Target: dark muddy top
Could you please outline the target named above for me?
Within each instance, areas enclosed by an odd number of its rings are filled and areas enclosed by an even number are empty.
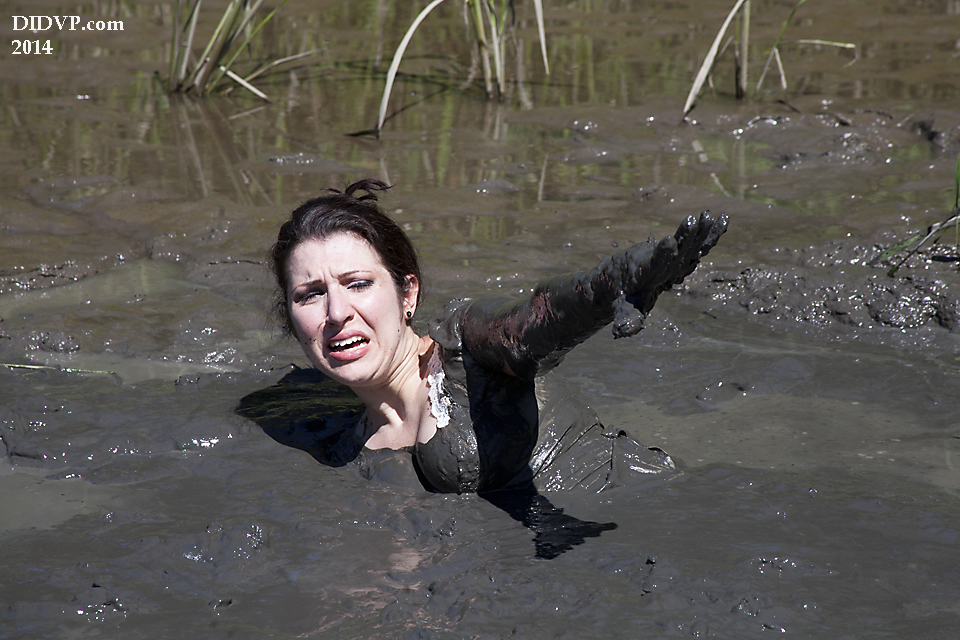
[[[726,231],[727,218],[705,212],[698,218],[689,215],[674,234],[658,242],[651,238],[603,260],[594,270],[561,277],[539,284],[529,296],[514,300],[453,300],[431,327],[430,335],[441,350],[435,356],[442,364],[442,377],[436,370],[430,383],[442,385],[443,397],[432,394],[432,412],[438,420],[438,432],[426,444],[417,446],[418,468],[434,489],[447,492],[488,491],[525,483],[547,473],[560,454],[574,450],[566,441],[589,443],[587,433],[600,428],[596,418],[585,419],[582,411],[563,404],[554,405],[555,420],[542,424],[534,379],[559,365],[566,353],[612,321],[616,338],[638,333],[660,294],[683,281]],[[578,484],[606,486],[613,468],[613,443],[605,442],[599,449],[607,452],[594,459],[594,468],[579,477]],[[666,457],[653,461],[654,465],[674,466]]]
[[[525,485],[531,483],[543,490],[586,488],[597,492],[631,473],[674,475],[674,463],[662,451],[643,448],[624,433],[605,430],[594,412],[586,407],[552,375],[518,377],[483,366],[473,354],[477,345],[463,344],[464,326],[489,314],[483,309],[510,303],[489,301],[486,305],[468,300],[453,300],[431,328],[430,336],[438,343],[437,361],[443,365],[438,375],[431,375],[430,384],[439,384],[439,394],[432,396],[432,410],[439,421],[437,432],[428,442],[416,446],[415,457],[420,473],[433,489],[444,492],[481,492]],[[553,294],[571,308],[586,301],[574,291],[555,287]]]

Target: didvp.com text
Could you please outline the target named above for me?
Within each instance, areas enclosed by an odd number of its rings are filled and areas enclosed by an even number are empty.
[[[83,21],[82,16],[18,16],[13,16],[14,24],[14,31],[30,31],[35,33],[48,31],[54,28],[60,30],[119,31],[123,31],[123,21],[117,20],[91,20]]]

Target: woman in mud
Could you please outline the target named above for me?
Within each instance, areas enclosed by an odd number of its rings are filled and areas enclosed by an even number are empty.
[[[615,482],[619,473],[672,473],[674,464],[662,451],[641,447],[622,432],[607,433],[594,415],[579,406],[565,393],[551,393],[544,374],[557,365],[568,351],[611,322],[616,338],[636,334],[660,293],[683,281],[726,230],[727,216],[715,219],[707,212],[684,221],[674,236],[645,242],[603,260],[594,270],[541,283],[529,296],[514,300],[453,300],[430,326],[428,335],[418,336],[410,325],[420,303],[421,273],[415,251],[408,237],[376,204],[376,192],[390,188],[378,180],[368,179],[301,204],[282,227],[270,255],[278,286],[277,313],[317,370],[352,389],[367,408],[355,426],[327,443],[322,457],[337,466],[363,457],[364,452],[382,449],[410,451],[421,482],[431,490],[443,492],[486,492],[523,487],[547,490],[586,487],[597,490]]]

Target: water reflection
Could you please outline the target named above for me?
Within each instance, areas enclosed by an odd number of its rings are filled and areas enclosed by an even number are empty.
[[[517,9],[515,61],[505,103],[491,102],[461,85],[471,57],[456,2],[442,8],[415,36],[396,91],[396,117],[389,122],[381,142],[347,139],[341,134],[367,128],[374,120],[381,89],[384,58],[414,15],[415,7],[382,0],[349,3],[325,2],[285,7],[249,55],[251,66],[269,57],[320,49],[318,57],[263,76],[260,86],[277,102],[266,106],[245,95],[197,102],[168,96],[152,72],[164,73],[173,2],[88,2],[75,9],[85,15],[125,19],[126,29],[94,44],[78,34],[64,34],[53,58],[63,64],[92,61],[83,74],[49,84],[14,81],[0,88],[7,109],[0,113],[0,145],[26,150],[18,156],[26,170],[48,175],[109,175],[123,182],[160,188],[196,200],[220,193],[248,206],[288,206],[332,182],[377,174],[409,192],[423,188],[454,188],[490,180],[514,180],[507,166],[528,166],[514,198],[521,208],[575,191],[599,179],[627,186],[653,182],[695,186],[720,195],[795,206],[790,202],[756,192],[746,183],[773,168],[761,143],[708,134],[672,142],[643,130],[658,125],[671,111],[650,103],[649,96],[682,95],[698,59],[702,39],[726,5],[718,1],[699,8],[698,22],[676,5],[617,1],[546,5],[553,75],[544,76],[529,9],[522,3]],[[797,94],[829,93],[856,99],[883,97],[942,101],[952,99],[956,84],[940,72],[904,76],[904,70],[954,46],[950,38],[920,44],[900,29],[884,33],[887,40],[862,43],[863,60],[843,70],[841,50],[784,44],[784,62]],[[255,162],[266,155],[308,153],[338,165],[277,172]],[[584,106],[648,111],[592,121],[595,127],[584,129],[578,115],[556,117],[542,110]],[[761,2],[753,11],[755,39],[759,47],[780,25],[782,6]],[[790,34],[830,39],[833,18],[846,10],[838,6],[830,16],[806,13]],[[711,160],[709,172],[685,159],[695,139]],[[862,22],[887,24],[883,11],[860,8],[857,14]],[[213,29],[219,4],[205,8],[199,29]],[[728,65],[720,64],[714,76],[723,103]],[[50,68],[49,61],[24,60],[29,69]],[[908,46],[899,52],[893,68],[889,47]],[[663,154],[675,155],[677,162],[663,162]],[[919,9],[914,21],[930,17]]]

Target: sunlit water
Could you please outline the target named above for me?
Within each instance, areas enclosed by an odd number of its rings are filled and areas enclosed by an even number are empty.
[[[388,120],[380,139],[344,135],[374,126],[386,64],[417,8],[394,2],[288,2],[252,53],[259,58],[319,49],[314,59],[259,81],[272,104],[241,93],[200,101],[167,94],[153,72],[167,73],[172,2],[111,1],[72,5],[15,1],[1,18],[9,42],[14,14],[74,15],[124,20],[122,33],[51,32],[53,55],[14,56],[5,44],[0,63],[0,429],[7,456],[0,464],[0,638],[27,637],[621,637],[949,637],[960,621],[958,355],[957,254],[947,240],[890,278],[865,263],[885,246],[946,217],[953,205],[954,169],[959,148],[960,2],[807,2],[787,29],[781,49],[788,90],[772,75],[755,98],[740,105],[732,98],[733,62],[727,53],[687,124],[679,112],[700,61],[732,2],[545,2],[551,75],[544,76],[530,5],[518,3],[519,64],[511,55],[506,100],[488,102],[479,86],[459,90],[471,64],[458,2],[429,17],[411,45]],[[575,517],[620,525],[551,561],[535,559],[531,532],[480,497],[425,494],[401,472],[367,481],[351,469],[333,469],[274,439],[234,409],[306,364],[296,345],[279,337],[269,316],[270,282],[262,261],[280,220],[304,198],[368,175],[396,184],[382,202],[421,248],[429,289],[420,324],[452,296],[526,292],[539,278],[582,267],[706,208],[731,214],[731,229],[684,293],[666,295],[639,337],[616,341],[605,331],[572,353],[558,371],[609,424],[674,455],[686,473],[670,483],[628,485],[598,496],[553,495],[550,499]],[[754,1],[750,76],[756,83],[762,62],[792,4]],[[289,395],[291,416],[304,398],[339,412],[353,402],[309,383]],[[205,4],[199,32],[213,30],[221,3]],[[802,39],[853,43],[856,49],[796,42]]]

